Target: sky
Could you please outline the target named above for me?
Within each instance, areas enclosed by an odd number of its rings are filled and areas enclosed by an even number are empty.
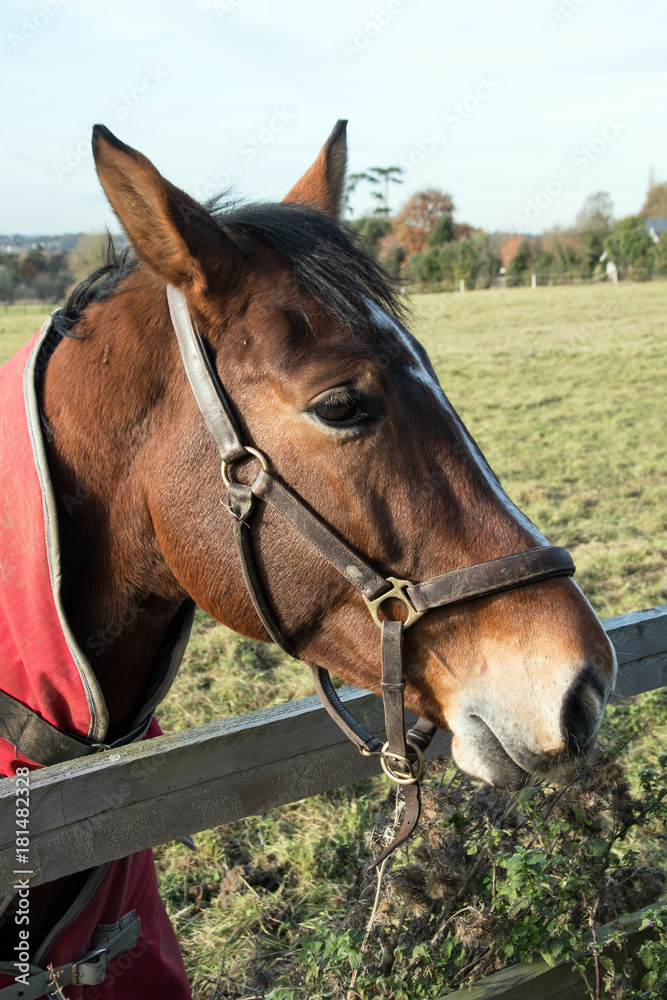
[[[125,142],[144,152],[167,178],[201,200],[231,185],[238,197],[279,201],[312,162],[338,118],[348,118],[349,169],[356,173],[374,166],[404,166],[403,183],[390,189],[392,211],[418,190],[434,187],[452,194],[456,219],[490,231],[539,233],[555,225],[571,225],[589,193],[609,191],[618,218],[639,211],[650,180],[667,181],[667,8],[662,0],[470,0],[464,3],[439,0],[15,0],[2,0],[0,15],[1,174],[0,233],[34,235],[119,229],[97,180],[90,150],[91,125],[101,121]],[[373,207],[370,185],[359,184],[352,205],[356,216]]]

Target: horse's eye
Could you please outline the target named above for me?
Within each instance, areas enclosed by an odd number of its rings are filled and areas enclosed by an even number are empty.
[[[358,398],[349,392],[340,391],[332,393],[315,407],[314,411],[319,418],[327,423],[343,424],[353,422],[364,416],[364,412]]]

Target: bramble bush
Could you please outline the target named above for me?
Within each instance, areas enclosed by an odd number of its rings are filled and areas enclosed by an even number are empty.
[[[339,926],[322,927],[305,936],[290,969],[282,974],[268,996],[273,1000],[387,1000],[440,1000],[446,994],[516,962],[530,962],[539,954],[550,964],[570,959],[582,977],[582,991],[592,999],[629,1000],[667,995],[667,904],[658,902],[667,882],[663,871],[645,864],[631,842],[637,833],[665,829],[667,817],[667,752],[658,755],[655,766],[640,769],[638,790],[632,791],[620,760],[637,734],[622,726],[607,746],[600,745],[586,767],[562,788],[540,785],[510,795],[473,781],[443,762],[431,763],[429,781],[423,788],[422,821],[407,863],[389,859],[376,874],[358,862],[345,916]],[[624,954],[617,917],[656,903],[641,925],[658,931],[658,940],[644,941],[638,954],[644,968],[639,976]],[[367,839],[370,853],[378,853],[394,829],[401,810],[401,792],[392,791]]]

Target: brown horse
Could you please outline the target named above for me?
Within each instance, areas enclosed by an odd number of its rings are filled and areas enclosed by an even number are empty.
[[[220,457],[190,390],[170,321],[165,285],[180,289],[232,405],[245,442],[270,456],[272,469],[344,539],[384,574],[417,580],[547,544],[542,535],[510,501],[443,393],[423,348],[405,329],[390,279],[340,222],[347,152],[344,123],[338,123],[314,164],[281,203],[207,210],[162,177],[150,161],[100,127],[94,133],[94,154],[100,180],[137,256],[119,261],[79,289],[57,321],[41,387],[46,453],[57,506],[64,612],[81,649],[116,623],[124,623],[114,643],[100,642],[90,660],[96,683],[97,723],[88,738],[105,745],[123,737],[136,723],[165,635],[191,599],[229,628],[257,639],[268,638],[248,595],[234,550],[232,518],[221,502]],[[500,787],[518,787],[529,775],[548,776],[565,772],[594,741],[615,675],[614,653],[589,603],[572,579],[559,577],[432,611],[407,632],[406,703],[410,709],[452,733],[454,758],[462,768]],[[359,593],[269,506],[256,512],[253,541],[259,576],[278,621],[298,655],[374,692],[380,688],[379,634]],[[37,944],[82,888],[86,874],[32,890],[32,939]],[[11,955],[16,930],[8,920],[2,931],[0,958]],[[255,473],[239,464],[235,477],[249,483]]]

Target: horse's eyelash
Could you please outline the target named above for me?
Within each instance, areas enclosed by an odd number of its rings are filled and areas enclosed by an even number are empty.
[[[325,406],[337,407],[349,405],[359,402],[358,396],[349,390],[343,389],[335,389],[323,399],[319,401],[318,406]]]

